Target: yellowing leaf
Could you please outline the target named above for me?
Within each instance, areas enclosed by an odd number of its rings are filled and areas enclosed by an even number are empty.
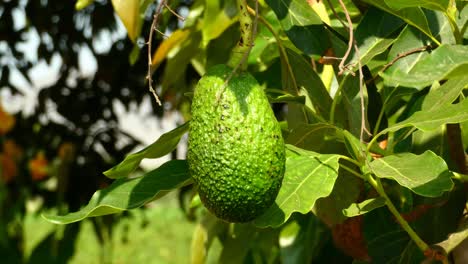
[[[86,7],[92,3],[93,3],[94,0],[78,0],[75,5],[75,9],[78,11]]]
[[[153,56],[152,61],[152,70],[155,71],[165,58],[166,58],[170,51],[186,40],[189,35],[190,31],[185,29],[185,30],[180,29],[175,31],[171,34],[169,38],[165,39],[158,47]]]
[[[140,25],[139,18],[140,20],[139,11],[139,0],[111,0],[115,11],[123,23],[127,31],[129,37],[134,43],[139,33],[140,29]]]

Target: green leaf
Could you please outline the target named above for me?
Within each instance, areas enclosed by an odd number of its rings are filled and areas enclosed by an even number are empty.
[[[141,161],[145,158],[153,159],[161,157],[173,151],[179,142],[181,137],[188,131],[189,127],[189,122],[186,123],[162,135],[157,141],[140,151],[129,155],[120,163],[112,168],[104,172],[104,175],[110,178],[114,179],[126,177],[138,167]]]
[[[429,197],[438,197],[453,188],[453,183],[451,179],[451,174],[448,169],[447,165],[444,160],[429,150],[420,155],[416,155],[411,153],[402,153],[384,157],[373,161],[369,165],[373,173],[380,178],[386,178],[395,180],[401,185],[411,190],[418,195]]]
[[[328,119],[330,109],[332,104],[332,100],[322,81],[318,75],[313,69],[310,63],[303,58],[300,54],[298,54],[292,50],[286,49],[289,62],[291,67],[298,87],[305,89],[305,90],[312,105],[311,106],[315,111],[319,115],[324,119]]]
[[[385,206],[386,202],[386,200],[382,197],[378,197],[376,198],[368,199],[360,203],[354,203],[352,204],[347,208],[343,210],[343,214],[348,217],[352,217],[360,215],[365,214],[375,209]]]
[[[409,51],[424,47],[429,43],[429,38],[415,28],[407,25],[402,31],[392,46],[387,57],[387,63],[393,61],[402,54],[403,54]],[[417,52],[398,59],[385,72],[386,75],[391,76],[398,76],[402,74],[407,74],[415,65],[418,61],[427,56],[428,52],[424,51],[425,52]],[[397,87],[395,92],[393,90],[389,93],[393,98],[385,98],[385,101],[389,102],[389,100],[397,97],[401,94],[408,94],[417,92],[417,89],[408,90],[408,88],[404,87],[405,90],[401,91],[402,87]],[[387,86],[383,88],[389,87]]]
[[[425,98],[422,104],[422,110],[430,111],[435,109],[442,110],[445,106],[450,104],[456,100],[462,91],[468,84],[468,77],[464,77],[460,78],[455,78],[449,80],[439,87],[432,87],[429,93]]]
[[[330,42],[328,38],[328,33],[325,29],[320,18],[313,10],[306,1],[300,0],[266,0],[266,2],[275,13],[283,28],[289,38],[296,47],[308,55],[312,55],[321,56],[328,47],[330,47]]]
[[[188,163],[184,160],[171,160],[154,170],[147,173],[141,177],[130,179],[119,179],[113,182],[109,187],[95,192],[88,204],[79,211],[60,216],[52,215],[42,215],[45,219],[53,223],[60,224],[67,224],[79,221],[89,217],[93,217],[117,213],[122,211],[136,208],[142,206],[148,202],[161,197],[171,190],[184,186],[191,182],[191,179],[188,172]]]
[[[380,0],[363,0],[366,2],[386,12],[394,15],[400,18],[407,23],[415,27],[426,35],[430,38],[434,40],[434,38],[429,27],[428,21],[424,13],[420,7],[410,7],[399,10],[395,10],[389,7],[384,1]]]
[[[203,45],[206,46],[211,40],[216,38],[220,36],[226,29],[236,21],[235,16],[237,12],[236,3],[234,0],[227,0],[225,1],[205,1],[206,4],[204,13],[202,31],[203,41]]]
[[[426,131],[434,130],[442,125],[447,124],[451,124],[463,122],[468,120],[468,100],[463,100],[461,103],[455,104],[445,105],[445,106],[427,111],[421,111],[415,112],[412,116],[405,120],[401,122],[395,124],[382,131],[381,134],[389,132],[396,131],[402,128],[407,127],[413,126],[421,130]]]
[[[391,8],[397,10],[410,7],[423,7],[429,9],[444,11],[448,10],[449,4],[449,0],[385,0],[385,3]]]
[[[396,39],[393,35],[398,32],[398,29],[404,25],[404,22],[400,19],[386,12],[384,12],[376,8],[370,8],[361,21],[356,29],[355,37],[359,50],[359,55],[362,66],[363,65],[367,64],[372,58],[386,50]],[[353,64],[356,70],[358,69],[358,57],[355,52],[350,63]]]
[[[332,226],[343,223],[348,218],[343,213],[344,209],[349,207],[353,203],[357,201],[363,187],[363,181],[345,170],[339,169],[339,174],[332,191],[330,195],[326,197],[318,199],[314,205],[313,212],[316,216],[328,226]]]
[[[449,18],[443,13],[445,12],[432,10],[424,9],[425,16],[427,17],[430,28],[433,36],[438,39],[441,43],[448,44],[457,44],[451,27]]]
[[[386,85],[391,86],[403,86],[421,88],[431,85],[435,81],[452,78],[466,76],[466,72],[468,72],[468,46],[460,45],[442,45],[436,49],[431,53],[413,64],[414,66],[407,72],[393,72],[390,76],[387,72],[381,74],[384,79]]]
[[[116,13],[121,20],[125,27],[128,35],[132,42],[135,42],[141,30],[142,19],[140,16],[140,0],[112,0],[112,4]]]
[[[261,216],[254,220],[254,224],[259,227],[276,227],[281,225],[287,221],[293,212],[307,213],[313,208],[315,201],[319,198],[328,196],[332,192],[333,186],[338,176],[339,160],[340,155],[326,154],[320,154],[313,152],[304,150],[288,145],[289,150],[287,151],[286,170],[282,186],[274,204]]]
[[[338,128],[330,124],[326,123],[317,123],[313,124],[302,124],[294,128],[290,133],[286,139],[286,143],[291,144],[304,149],[315,151],[320,151],[326,149],[330,151],[331,150],[330,145],[331,141],[337,141],[336,131]]]
[[[437,244],[438,246],[442,247],[445,251],[445,252],[449,253],[453,250],[464,241],[468,238],[468,221],[465,219],[460,229],[455,232],[450,234],[447,239]]]

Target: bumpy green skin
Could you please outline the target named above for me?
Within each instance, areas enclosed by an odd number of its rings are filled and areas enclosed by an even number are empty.
[[[188,160],[190,173],[198,185],[200,198],[205,206],[218,217],[229,222],[246,222],[252,220],[262,214],[266,209],[272,205],[281,186],[285,168],[285,156],[284,143],[279,125],[262,88],[250,74],[246,73],[235,74],[224,89],[225,81],[233,70],[226,65],[217,65],[209,70],[200,80],[195,90],[192,106],[192,119],[190,123],[190,128],[188,144]]]

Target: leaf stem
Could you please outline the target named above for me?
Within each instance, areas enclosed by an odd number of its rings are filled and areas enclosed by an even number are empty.
[[[455,179],[456,179],[463,182],[468,182],[468,175],[464,174],[461,174],[456,172],[452,172],[453,174],[452,178]]]
[[[418,235],[411,227],[405,219],[403,218],[387,195],[379,178],[375,178],[370,174],[366,174],[365,176],[367,180],[379,194],[381,196],[386,200],[386,204],[391,213],[392,213],[400,225],[408,234],[421,251],[425,252],[429,247]]]
[[[344,169],[355,176],[359,178],[363,179],[363,176],[352,169],[346,166],[347,165],[340,164],[340,167]]]
[[[361,167],[362,164],[361,164],[355,160],[343,155],[340,155],[340,158],[354,164],[355,165],[359,167]]]
[[[339,97],[343,88],[344,84],[346,81],[346,79],[351,75],[349,74],[347,75],[345,75],[341,81],[341,82],[336,92],[332,102],[330,113],[330,123],[333,124],[334,124],[336,108],[338,103]]]

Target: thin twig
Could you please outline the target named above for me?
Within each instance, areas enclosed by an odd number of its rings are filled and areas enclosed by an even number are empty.
[[[345,5],[342,0],[339,0],[339,2],[344,11],[348,25],[349,35],[348,46],[347,50],[344,55],[341,62],[340,62],[339,66],[340,72],[337,74],[342,75],[346,69],[346,67],[344,66],[347,59],[348,58],[353,47],[354,39],[353,27],[351,18],[350,17],[349,13]]]
[[[165,38],[166,38],[166,39],[170,37],[158,29],[156,28],[154,28],[154,32],[155,31],[161,35]]]
[[[158,95],[152,85],[153,80],[152,79],[151,69],[152,67],[152,45],[153,33],[157,27],[157,22],[160,14],[161,14],[163,6],[167,5],[166,4],[166,0],[162,0],[156,11],[153,16],[153,20],[151,26],[149,35],[147,43],[148,47],[147,56],[148,54],[148,66],[146,79],[148,80],[148,84],[150,92],[152,93],[158,105],[160,106],[162,105]]]
[[[166,2],[164,5],[174,16],[176,16],[179,20],[184,21],[185,21],[185,18],[180,15],[172,9],[170,7]]]
[[[415,48],[409,50],[404,52],[398,53],[396,57],[394,58],[389,62],[383,66],[379,73],[383,73],[385,71],[395,63],[399,60],[412,54],[426,51],[431,50],[436,47],[430,45],[426,45],[426,46]],[[376,74],[373,78],[365,82],[367,83],[375,81],[376,78],[378,78],[379,74]]]
[[[403,58],[412,54],[429,50],[433,48],[433,46],[431,45],[427,45],[422,47],[412,49],[405,52],[400,53],[399,52],[395,58],[394,58],[388,63],[384,65],[380,72],[384,72],[386,70],[395,63],[399,60]]]
[[[340,17],[338,15],[335,9],[330,0],[327,0],[327,2],[332,11],[334,15],[342,25],[346,30],[347,28],[347,27]]]
[[[354,46],[358,61],[359,81],[360,94],[361,114],[361,123],[360,138],[360,142],[363,143],[364,141],[364,132],[366,132],[369,136],[372,135],[367,129],[366,127],[365,116],[365,111],[364,90],[364,85],[363,81],[364,77],[363,75],[361,62],[360,59],[360,55],[358,47],[356,43],[354,43]],[[363,152],[365,156],[365,151],[363,151]]]

